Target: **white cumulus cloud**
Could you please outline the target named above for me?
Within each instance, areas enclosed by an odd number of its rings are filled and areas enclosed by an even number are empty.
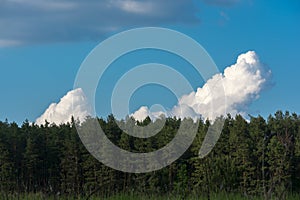
[[[139,121],[141,121],[145,119],[145,118],[151,114],[147,106],[143,106],[141,107],[136,111],[132,114],[130,115],[135,119]]]
[[[81,88],[80,88],[69,91],[65,96],[61,98],[59,103],[52,103],[46,110],[39,118],[37,118],[35,123],[39,125],[44,124],[46,119],[49,123],[61,124],[65,123],[70,122],[72,116],[73,116],[75,120],[80,120],[81,122],[85,120],[86,117],[91,115],[91,110],[88,103],[83,91]]]
[[[189,117],[195,120],[201,116],[205,119],[209,119],[213,120],[217,117],[230,113],[231,115],[242,114],[247,110],[247,106],[253,101],[258,98],[260,93],[266,85],[271,74],[271,72],[266,70],[264,66],[260,61],[257,55],[253,50],[240,55],[237,59],[236,63],[226,68],[223,73],[217,74],[207,81],[203,86],[198,88],[197,91],[192,92],[179,98],[178,104],[172,108],[173,109],[165,114],[172,117],[175,116],[181,118]],[[137,120],[143,120],[146,116],[151,114],[147,107],[142,107],[131,116],[136,117]]]
[[[162,111],[159,111],[151,112],[151,108],[150,110],[147,106],[143,106],[141,107],[136,111],[132,114],[129,116],[132,116],[135,120],[142,121],[147,117],[148,117],[149,115],[150,119],[154,120],[158,118],[161,118],[162,116],[166,116],[166,113]]]
[[[216,74],[201,87],[194,91],[179,98],[178,103],[171,109],[166,111],[164,110],[149,108],[147,106],[143,106],[139,109],[130,115],[140,122],[148,116],[153,120],[159,118],[163,115],[167,117],[190,118],[195,120],[201,117],[205,119],[213,120],[217,117],[229,113],[233,116],[237,114],[244,114],[247,110],[248,105],[259,97],[260,94],[267,84],[271,74],[271,71],[266,70],[264,66],[260,61],[257,55],[254,51],[249,51],[249,52],[239,55],[235,64],[232,65],[225,68],[224,73]],[[36,120],[36,124],[44,124],[46,120],[51,123],[59,124],[69,122],[72,116],[82,122],[87,116],[91,116],[92,112],[82,89],[78,88],[69,92],[63,97],[61,99],[59,103],[52,103],[44,113]]]

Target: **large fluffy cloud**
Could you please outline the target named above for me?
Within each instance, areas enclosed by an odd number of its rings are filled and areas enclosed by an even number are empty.
[[[264,65],[260,61],[258,57],[254,51],[250,51],[240,55],[237,59],[236,63],[226,68],[223,74],[217,74],[215,75],[205,83],[203,87],[199,87],[196,91],[183,96],[179,99],[178,104],[171,110],[164,114],[168,116],[176,116],[181,118],[188,117],[195,119],[199,118],[201,116],[212,120],[221,115],[225,116],[228,112],[233,115],[242,114],[247,110],[247,106],[254,100],[258,98],[260,93],[266,85],[270,76],[271,72],[265,69]],[[143,120],[146,116],[151,114],[147,107],[143,107],[131,115],[138,120]],[[224,94],[226,98],[224,102]]]
[[[86,117],[91,115],[91,110],[89,106],[86,98],[82,90],[83,89],[78,88],[69,92],[63,97],[61,98],[59,103],[52,103],[40,117],[36,119],[36,124],[40,125],[45,123],[46,120],[51,123],[60,124],[70,122],[72,116],[77,120],[78,120],[82,122]]]
[[[195,14],[199,11],[192,0],[98,0],[0,0],[0,47],[3,46],[33,43],[39,43],[62,42],[86,40],[99,40],[114,31],[118,31],[127,28],[139,26],[156,26],[168,24],[189,24],[198,23],[199,21]]]

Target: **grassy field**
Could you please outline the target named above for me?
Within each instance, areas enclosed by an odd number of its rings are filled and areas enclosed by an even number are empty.
[[[192,196],[185,198],[184,198],[180,196],[153,196],[155,195],[150,196],[130,195],[114,195],[116,196],[106,197],[107,198],[99,197],[92,197],[88,199],[91,200],[153,200],[184,200],[182,199],[189,200],[205,200],[209,199],[205,196]],[[75,198],[73,197],[51,196],[46,197],[42,194],[38,193],[38,194],[14,195],[5,195],[1,194],[0,197],[1,200],[55,200],[87,200],[87,198],[85,197],[79,197]],[[259,197],[244,197],[240,195],[232,194],[212,194],[210,198],[210,200],[249,200],[247,199],[256,200],[262,200],[265,198]],[[289,200],[298,200],[300,199],[300,195],[291,195],[285,199]],[[273,199],[276,200],[275,196]]]

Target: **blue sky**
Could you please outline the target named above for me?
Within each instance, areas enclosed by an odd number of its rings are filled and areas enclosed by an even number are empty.
[[[146,0],[142,1],[117,0],[113,1],[85,1],[81,0],[71,1],[43,1],[3,0],[0,6],[0,83],[1,87],[0,120],[6,119],[20,123],[26,119],[33,121],[43,113],[50,103],[56,102],[69,91],[72,90],[75,77],[82,62],[88,54],[97,44],[111,35],[130,28],[148,26],[158,26],[171,28],[186,34],[200,43],[212,57],[222,72],[226,67],[234,63],[238,55],[249,50],[254,50],[259,56],[261,61],[271,69],[273,86],[262,92],[259,98],[249,106],[247,113],[254,115],[260,114],[266,116],[273,113],[279,109],[300,113],[300,95],[298,91],[300,66],[298,57],[300,50],[300,4],[298,0],[281,1],[239,0],[185,1],[181,0],[173,1]],[[184,61],[179,61],[168,55],[151,52],[145,57],[142,52],[120,60],[103,85],[99,86],[96,97],[97,105],[100,115],[106,115],[110,112],[105,103],[109,98],[109,91],[113,84],[113,75],[123,73],[117,67],[123,65],[127,68],[138,63],[146,63],[154,60],[171,65],[180,66],[185,65]],[[143,104],[150,105],[159,102],[168,107],[173,107],[176,102],[173,95],[161,88],[154,86],[143,88],[134,95],[134,99],[130,106],[133,111]],[[186,71],[187,75],[190,79],[194,88],[202,86],[204,82],[199,80],[191,71]]]

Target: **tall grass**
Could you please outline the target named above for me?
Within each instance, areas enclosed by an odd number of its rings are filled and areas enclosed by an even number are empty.
[[[209,199],[205,196],[201,195],[185,197],[172,195],[159,196],[153,195],[144,195],[124,194],[119,194],[109,197],[92,197],[88,199],[91,200],[153,200],[189,200],[206,200]],[[45,196],[45,195],[41,193],[31,194],[12,194],[8,195],[0,194],[0,199],[3,200],[87,200],[87,198],[85,197],[55,196]],[[210,196],[210,200],[264,200],[264,198],[262,197],[248,197],[242,196],[238,194],[229,194],[221,193],[219,194],[213,194]],[[293,195],[289,195],[286,200],[298,200],[300,199],[300,195],[299,194],[295,194]],[[272,199],[276,200],[276,196]]]

